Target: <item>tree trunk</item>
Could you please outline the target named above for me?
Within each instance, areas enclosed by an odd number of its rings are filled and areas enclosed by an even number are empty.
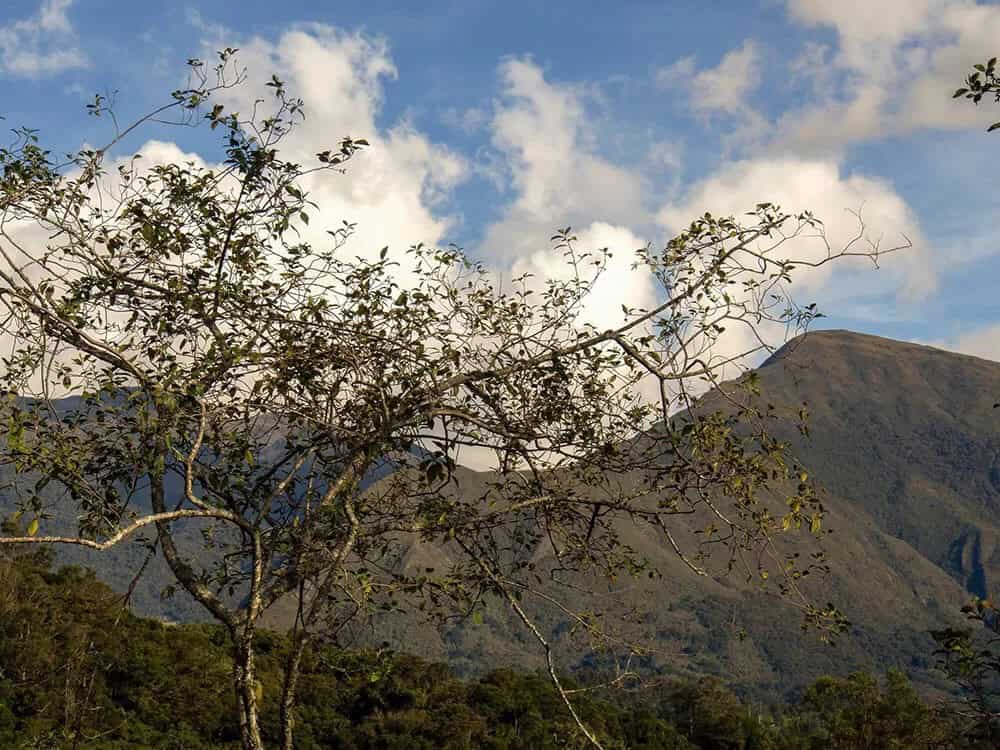
[[[242,628],[233,632],[237,636],[235,646],[234,675],[238,703],[240,707],[241,736],[245,750],[264,750],[264,745],[260,734],[259,721],[258,691],[263,689],[257,679],[255,664],[254,643],[256,624],[262,609],[262,592],[264,560],[260,530],[254,529],[251,535],[252,547],[252,570],[247,608],[242,619]]]
[[[286,665],[282,692],[280,712],[280,720],[282,735],[281,750],[293,750],[294,744],[294,707],[296,696],[297,681],[299,677],[302,655],[308,639],[306,633],[297,630],[293,636],[292,650],[290,654]]]
[[[234,682],[239,712],[241,740],[244,750],[264,750],[264,744],[260,732],[259,721],[258,686],[253,645],[255,630],[253,621],[248,621],[244,626],[235,645],[234,658]]]

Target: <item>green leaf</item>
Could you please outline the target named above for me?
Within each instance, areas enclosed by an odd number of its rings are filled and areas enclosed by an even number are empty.
[[[32,537],[36,535],[38,531],[39,527],[39,522],[37,518],[34,518],[29,524],[27,528],[27,535]]]

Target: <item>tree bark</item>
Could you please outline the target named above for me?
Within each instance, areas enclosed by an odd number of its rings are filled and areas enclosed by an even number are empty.
[[[301,660],[308,638],[305,632],[298,630],[293,635],[292,649],[286,664],[281,700],[280,713],[280,722],[282,734],[281,746],[282,750],[293,750],[294,744],[294,727],[295,723],[294,710],[297,684],[300,673]]]
[[[249,596],[247,606],[235,645],[234,674],[238,703],[240,708],[241,733],[244,750],[265,750],[259,726],[258,684],[255,665],[254,642],[257,620],[262,610],[262,592],[264,559],[261,536],[258,528],[251,533],[252,545],[252,565]]]
[[[253,642],[255,631],[254,623],[248,620],[235,646],[234,655],[234,681],[239,709],[241,739],[244,750],[265,750],[259,727],[259,708],[256,690],[257,682]]]

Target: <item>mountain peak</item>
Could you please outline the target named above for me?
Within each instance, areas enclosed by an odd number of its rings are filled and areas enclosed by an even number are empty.
[[[929,358],[961,360],[984,363],[995,367],[998,363],[972,356],[958,353],[919,343],[898,340],[842,329],[826,329],[807,332],[791,339],[775,351],[760,367],[765,368],[784,360],[793,361],[797,364],[823,364],[831,358],[860,356],[867,357],[882,357],[924,360]]]

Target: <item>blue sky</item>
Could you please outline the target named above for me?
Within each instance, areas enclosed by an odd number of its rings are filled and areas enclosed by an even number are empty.
[[[812,209],[826,223],[831,240],[849,238],[857,224],[849,211],[861,209],[869,236],[890,245],[905,232],[915,247],[885,260],[877,273],[852,267],[804,278],[796,297],[817,303],[830,316],[823,324],[925,342],[1000,360],[1000,234],[997,230],[1000,133],[988,137],[983,127],[1000,115],[949,99],[970,65],[1000,51],[1000,5],[970,0],[764,0],[753,2],[422,2],[124,2],[108,0],[7,0],[0,15],[0,111],[8,124],[39,127],[44,142],[62,151],[100,140],[107,124],[84,116],[83,105],[97,92],[116,90],[123,116],[152,107],[181,82],[184,59],[236,45],[254,78],[277,72],[306,99],[308,121],[289,148],[307,155],[347,134],[372,140],[372,150],[339,182],[317,188],[328,224],[357,220],[361,246],[455,242],[500,267],[544,272],[555,268],[546,243],[553,228],[572,224],[585,242],[613,247],[621,261],[611,274],[615,290],[637,303],[651,290],[627,269],[630,252],[647,241],[661,244],[701,211],[738,212],[769,199],[795,210]],[[121,144],[120,157],[140,150],[153,160],[194,152],[211,161],[216,153],[208,131],[159,130]]]

